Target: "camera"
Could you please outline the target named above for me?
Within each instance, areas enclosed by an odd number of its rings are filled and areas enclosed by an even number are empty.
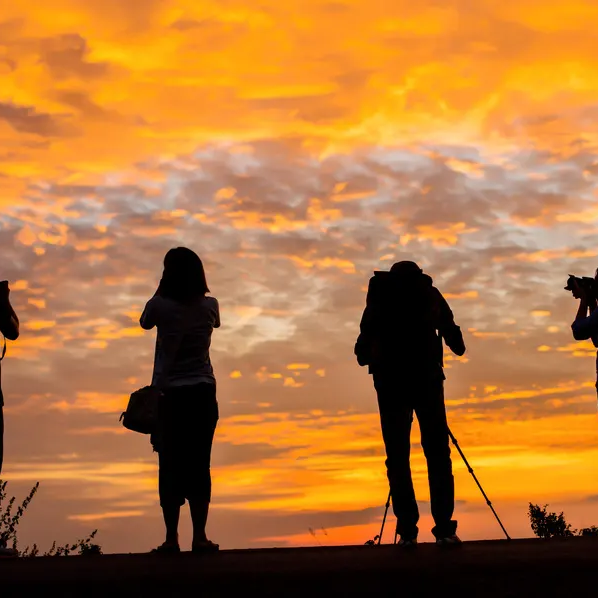
[[[595,278],[589,277],[577,277],[573,275],[569,275],[569,277],[567,280],[567,285],[563,288],[568,291],[573,291],[576,285],[579,289],[584,289],[593,296],[596,297],[598,296],[598,284]]]

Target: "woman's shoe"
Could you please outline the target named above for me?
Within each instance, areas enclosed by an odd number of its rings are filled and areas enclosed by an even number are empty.
[[[156,554],[180,554],[180,548],[178,544],[174,544],[165,542],[164,543],[151,551],[151,553]]]

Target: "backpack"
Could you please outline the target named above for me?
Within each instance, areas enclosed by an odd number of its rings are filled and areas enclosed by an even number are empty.
[[[421,273],[408,273],[376,272],[369,285],[366,311],[362,319],[361,332],[355,346],[355,352],[359,365],[390,367],[418,368],[442,363],[442,341],[437,333],[439,308],[437,298],[438,292],[433,285],[430,277]]]

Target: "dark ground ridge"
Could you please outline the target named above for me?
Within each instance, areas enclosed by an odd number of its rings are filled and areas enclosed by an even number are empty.
[[[569,597],[598,596],[598,538],[571,538],[554,540],[527,540],[467,542],[459,548],[440,548],[432,544],[422,544],[412,551],[405,551],[394,545],[224,550],[211,556],[186,553],[170,556],[146,554],[114,554],[98,556],[41,557],[0,561],[0,597],[45,595],[70,597],[103,596],[109,598],[116,596],[170,597],[185,596],[279,596],[366,596],[445,597]]]

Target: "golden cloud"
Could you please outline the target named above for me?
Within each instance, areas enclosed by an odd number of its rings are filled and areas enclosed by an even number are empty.
[[[294,7],[270,0],[254,5],[218,5],[200,1],[49,0],[43,3],[8,2],[0,17],[0,139],[1,143],[0,196],[3,261],[22,323],[22,337],[11,346],[4,380],[11,426],[42,405],[49,407],[40,444],[51,427],[69,421],[68,450],[81,454],[107,434],[114,445],[128,439],[112,417],[124,409],[130,388],[150,372],[154,340],[136,325],[144,301],[154,292],[166,248],[183,242],[198,247],[223,308],[223,328],[214,337],[214,362],[222,375],[223,418],[217,432],[217,445],[273,448],[273,455],[215,468],[215,487],[231,517],[236,509],[325,510],[360,509],[386,494],[382,444],[369,379],[358,377],[351,352],[369,274],[376,265],[414,256],[448,289],[458,321],[471,332],[473,350],[461,359],[447,354],[449,411],[476,465],[499,499],[520,500],[538,492],[554,497],[554,471],[559,468],[559,486],[581,495],[596,476],[595,417],[588,412],[596,397],[590,382],[579,378],[575,357],[594,357],[592,343],[571,343],[564,336],[574,312],[546,293],[561,272],[595,269],[597,149],[595,23],[598,7],[589,0],[511,3],[429,2],[303,1],[299,21]],[[127,463],[63,463],[57,452],[44,462],[21,462],[17,445],[7,469],[12,480],[89,481],[126,503],[130,485],[146,494],[155,490],[155,467],[140,450]],[[111,504],[70,513],[76,521],[121,517],[142,518],[143,507]],[[454,465],[462,498],[480,499],[458,459]],[[418,494],[426,493],[425,461],[416,449],[413,468]],[[335,536],[343,540],[366,530],[355,525]],[[328,385],[339,385],[339,398],[317,393]],[[288,396],[300,399],[294,412],[280,408]],[[306,541],[305,535],[283,533],[264,536]],[[336,413],[317,409],[338,399]],[[539,370],[546,379],[540,387],[532,378]]]
[[[243,140],[257,137],[303,135],[319,147],[337,148],[366,144],[393,145],[400,140],[426,139],[459,141],[477,139],[492,132],[497,146],[505,139],[533,137],[537,143],[562,147],[572,137],[537,114],[561,114],[561,123],[583,123],[583,105],[592,101],[598,74],[590,53],[594,38],[589,24],[596,11],[590,1],[512,7],[481,6],[486,28],[461,0],[440,8],[400,1],[381,9],[353,0],[337,3],[338,11],[312,0],[301,7],[308,17],[301,28],[294,27],[292,13],[271,1],[254,8],[212,9],[205,2],[149,3],[141,10],[135,2],[117,15],[100,1],[50,0],[42,10],[18,3],[3,11],[4,22],[16,23],[5,37],[3,80],[1,133],[6,144],[30,143],[32,148],[5,163],[13,195],[19,192],[17,181],[30,176],[51,177],[78,170],[80,179],[111,170],[121,170],[147,156],[188,153],[201,141],[233,137]],[[51,152],[32,143],[39,135],[54,136]],[[471,160],[454,161],[459,168],[476,169]]]

